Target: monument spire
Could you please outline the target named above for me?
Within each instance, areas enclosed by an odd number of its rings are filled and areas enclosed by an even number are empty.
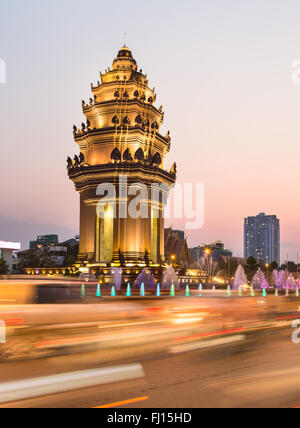
[[[82,106],[86,121],[79,127],[74,126],[73,130],[75,141],[78,145],[80,156],[76,155],[74,159],[68,158],[68,174],[80,196],[80,247],[79,262],[84,265],[88,263],[100,272],[100,267],[124,266],[133,272],[145,266],[160,266],[164,261],[164,233],[163,204],[160,199],[154,207],[151,201],[151,184],[173,185],[176,179],[176,169],[164,170],[164,159],[170,148],[170,135],[163,136],[160,131],[164,118],[162,109],[155,106],[156,96],[155,89],[149,88],[147,76],[138,67],[131,51],[127,46],[122,46],[113,62],[112,69],[108,68],[105,72],[100,74],[101,81],[91,87],[92,95],[88,102],[83,101]],[[103,183],[119,184],[120,177],[126,177],[125,195],[128,195],[129,186],[133,183],[146,187],[148,192],[148,200],[143,202],[148,217],[131,218],[129,214],[124,218],[114,211],[123,201],[130,202],[129,196],[120,195],[118,190],[111,206],[99,208],[100,197],[97,193],[97,187]]]

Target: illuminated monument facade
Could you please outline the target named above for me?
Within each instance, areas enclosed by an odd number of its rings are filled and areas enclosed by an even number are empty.
[[[91,88],[93,95],[88,104],[82,102],[83,112],[87,119],[78,130],[74,125],[74,138],[79,147],[80,155],[72,159],[68,157],[68,174],[80,196],[80,248],[79,261],[82,266],[89,266],[99,273],[101,268],[122,266],[134,269],[146,266],[158,267],[164,263],[164,221],[163,214],[166,191],[160,192],[156,202],[151,201],[151,185],[172,186],[176,179],[176,163],[168,172],[164,167],[164,159],[170,148],[170,138],[169,133],[165,136],[161,135],[160,130],[164,117],[163,109],[155,107],[156,96],[155,89],[149,89],[147,77],[137,66],[130,50],[124,46],[119,52],[117,57],[113,62],[112,68],[100,75],[101,81]],[[99,189],[99,185],[107,186],[107,184],[115,185],[116,193],[104,206],[101,202],[103,195]],[[138,209],[140,215],[131,216],[127,209],[139,193],[141,197]],[[148,190],[147,196],[139,187]]]

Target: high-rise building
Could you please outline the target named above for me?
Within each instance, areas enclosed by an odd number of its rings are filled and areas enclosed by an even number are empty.
[[[280,265],[280,220],[274,215],[265,215],[264,213],[260,213],[259,215],[246,218],[244,222],[244,255],[246,258],[253,256],[259,263],[270,263],[275,261]]]

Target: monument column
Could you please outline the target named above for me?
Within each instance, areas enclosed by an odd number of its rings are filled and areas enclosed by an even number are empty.
[[[165,158],[171,147],[171,141],[169,131],[164,136],[160,130],[164,120],[164,113],[162,107],[155,107],[156,97],[155,89],[151,89],[146,75],[139,69],[131,51],[125,45],[119,52],[111,68],[100,74],[100,79],[96,85],[91,85],[92,95],[88,102],[82,101],[82,107],[86,120],[78,127],[74,125],[73,130],[74,138],[79,148],[79,154],[67,160],[68,174],[80,196],[80,251],[78,263],[96,268],[122,265],[135,271],[149,263],[150,267],[164,262],[164,229],[163,208],[161,200],[153,205],[151,198],[151,185],[169,188],[176,182],[176,167],[175,163],[169,170],[164,167]],[[140,208],[144,208],[149,216],[128,214],[127,218],[121,218],[119,207],[124,201],[127,205],[139,196],[128,196],[132,185],[141,190]],[[102,215],[98,219],[96,206],[108,195],[99,196],[98,185],[115,189],[109,197],[108,207],[103,206]],[[119,192],[119,180],[125,179],[125,194]],[[148,189],[148,195],[143,194],[143,190]],[[115,203],[116,213],[111,209]]]

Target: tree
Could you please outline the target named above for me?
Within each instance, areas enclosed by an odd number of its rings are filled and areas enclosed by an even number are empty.
[[[40,267],[43,268],[52,268],[56,267],[56,263],[54,259],[47,254],[44,254],[40,259]]]
[[[23,254],[22,253],[22,257],[18,263],[17,268],[23,270],[21,269],[28,268],[36,268],[40,267],[41,261],[40,262],[40,257],[37,255],[35,250],[30,250]]]
[[[22,254],[22,258],[20,260],[17,265],[17,270],[19,271],[28,268],[51,268],[55,267],[56,264],[53,258],[49,256],[48,252],[44,250],[42,253],[39,253],[35,250],[30,250]]]
[[[5,275],[9,273],[9,267],[7,263],[6,263],[4,259],[0,259],[0,275]]]
[[[249,281],[251,281],[253,277],[259,268],[260,266],[257,262],[257,260],[252,256],[251,256],[247,259],[247,263],[244,267],[245,272]]]
[[[297,267],[296,263],[292,261],[288,261],[288,262],[283,264],[281,267],[284,271],[285,270],[287,269],[288,271],[294,273],[292,272],[297,272]]]
[[[252,256],[250,256],[247,260],[247,266],[255,268],[259,267],[258,266],[257,260]]]
[[[76,245],[72,246],[68,246],[67,255],[71,255],[75,257],[76,259],[77,260],[79,252],[79,244],[77,243]]]
[[[278,270],[279,266],[277,262],[276,263],[275,261],[271,263],[269,268],[270,268],[271,271],[276,270]]]
[[[238,267],[238,261],[235,259],[228,258],[226,259],[222,257],[220,257],[218,261],[218,265],[216,270],[218,271],[218,275],[221,276],[228,277],[230,273],[230,277],[233,277]]]
[[[77,259],[76,256],[75,256],[71,254],[67,254],[67,255],[64,260],[64,266],[66,267],[70,267],[74,265],[75,264]]]

